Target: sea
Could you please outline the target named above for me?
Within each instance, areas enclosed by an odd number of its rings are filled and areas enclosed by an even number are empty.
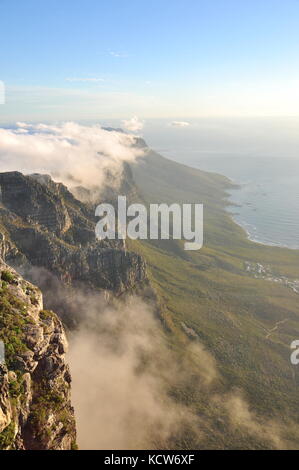
[[[235,221],[245,229],[250,239],[256,242],[271,245],[299,249],[299,120],[262,120],[228,121],[219,121],[204,120],[192,121],[188,126],[164,121],[155,121],[143,131],[145,140],[152,148],[166,157],[198,169],[219,173],[226,176],[239,185],[238,189],[231,190],[229,200],[238,206],[230,206],[226,209],[231,213]]]

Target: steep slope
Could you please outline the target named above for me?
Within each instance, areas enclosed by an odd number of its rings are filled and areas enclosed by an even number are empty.
[[[169,341],[179,356],[184,355],[187,345],[194,341],[200,341],[216,361],[219,377],[216,393],[225,396],[241,392],[246,405],[234,402],[240,418],[234,428],[223,424],[223,415],[212,400],[215,391],[210,390],[210,400],[197,385],[182,390],[178,384],[177,399],[193,407],[199,415],[204,416],[209,430],[199,445],[208,448],[246,448],[299,447],[299,407],[298,390],[299,376],[298,369],[290,364],[290,343],[299,337],[299,305],[298,301],[299,251],[268,247],[250,242],[241,228],[236,225],[225,210],[227,193],[231,185],[227,178],[193,169],[166,159],[148,149],[147,155],[140,164],[131,167],[139,192],[147,203],[191,202],[204,204],[204,248],[197,252],[185,252],[181,241],[131,241],[129,246],[140,253],[147,261],[149,277],[160,299],[162,317],[170,332]],[[263,440],[261,435],[267,436],[262,424],[270,420],[280,436],[280,441]],[[255,426],[247,421],[253,414],[261,424]],[[190,375],[199,373],[199,366],[194,362]],[[239,429],[239,437],[234,436],[234,429]]]
[[[67,450],[76,448],[76,432],[74,414],[70,398],[70,387],[71,379],[70,372],[65,360],[67,342],[61,322],[53,312],[43,310],[43,300],[40,291],[0,260],[1,283],[0,290],[0,338],[5,346],[5,362],[0,364],[0,449],[51,450]]]
[[[0,251],[5,260],[32,281],[38,284],[43,291],[47,303],[52,299],[51,308],[60,308],[52,294],[53,285],[49,290],[49,284],[55,277],[56,287],[61,284],[75,290],[81,283],[85,289],[95,289],[99,291],[106,291],[119,295],[141,283],[146,279],[146,271],[143,259],[137,254],[127,251],[121,241],[113,240],[97,241],[95,235],[95,205],[78,201],[62,184],[54,183],[48,175],[37,175],[25,176],[18,172],[0,173],[0,230],[1,236]]]

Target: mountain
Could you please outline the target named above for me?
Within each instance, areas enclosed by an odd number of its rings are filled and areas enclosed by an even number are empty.
[[[141,198],[147,203],[204,203],[204,246],[200,251],[185,252],[181,240],[129,241],[129,247],[143,256],[147,263],[149,279],[157,294],[161,308],[161,317],[169,332],[169,340],[179,357],[183,357],[190,342],[199,342],[216,362],[218,378],[208,391],[203,389],[195,379],[195,384],[182,389],[178,379],[177,392],[178,400],[192,407],[195,413],[205,418],[205,436],[196,443],[202,448],[299,448],[299,403],[298,390],[299,378],[298,369],[290,363],[290,343],[299,336],[299,305],[298,301],[299,251],[266,246],[248,241],[245,231],[235,223],[226,209],[228,192],[232,185],[229,180],[219,175],[201,171],[170,161],[147,148],[146,155],[138,165],[132,166],[133,176]],[[200,364],[195,362],[190,369],[190,375],[200,376]],[[228,408],[239,416],[235,421],[228,412]],[[276,437],[269,433],[269,427],[277,431]],[[228,396],[237,398],[229,402]],[[215,400],[222,395],[223,400]]]
[[[0,253],[7,263],[14,267],[27,278],[36,283],[42,288],[47,304],[55,310],[69,310],[53,295],[53,289],[57,289],[63,285],[69,289],[70,294],[82,284],[84,288],[110,292],[118,296],[146,280],[146,271],[143,259],[137,254],[126,250],[122,241],[112,240],[99,241],[95,239],[95,205],[81,202],[74,197],[64,185],[55,183],[48,175],[36,175],[25,176],[18,172],[0,173],[1,198],[0,203]],[[76,312],[72,311],[72,315],[64,316],[64,321],[73,323]]]
[[[140,138],[136,144],[145,150],[145,156],[132,165],[124,165],[121,180],[95,195],[86,188],[79,188],[72,194],[65,186],[54,182],[49,176],[37,174],[25,176],[18,172],[0,173],[0,253],[5,262],[43,290],[45,306],[56,311],[68,331],[76,331],[87,311],[81,309],[83,301],[89,310],[88,294],[103,293],[106,300],[118,298],[121,312],[127,296],[133,293],[154,303],[156,316],[162,336],[152,338],[152,345],[163,341],[168,354],[153,351],[155,375],[174,407],[188,417],[188,423],[162,440],[153,438],[148,444],[150,448],[199,449],[256,449],[299,448],[299,400],[297,391],[299,380],[297,369],[290,362],[290,343],[299,337],[298,279],[299,251],[259,245],[248,240],[245,233],[232,219],[227,210],[228,191],[232,188],[231,182],[223,176],[201,171],[171,161],[148,149]],[[204,207],[204,247],[198,251],[185,251],[182,240],[127,240],[127,244],[117,241],[96,241],[94,232],[96,221],[93,210],[100,201],[115,203],[118,194],[127,195],[129,202],[158,203],[202,203]],[[41,426],[21,427],[15,437],[16,424],[8,425],[8,417],[16,398],[9,395],[9,380],[13,382],[12,388],[19,390],[12,372],[21,377],[22,391],[25,371],[20,373],[8,364],[8,369],[1,368],[1,409],[6,410],[2,418],[2,446],[70,448],[75,445],[74,426],[62,441],[59,432],[60,409],[55,410],[54,442],[40,434]],[[40,362],[37,369],[43,377],[46,390],[50,391],[53,386],[52,377],[47,375],[48,361],[38,353],[41,346],[26,340],[26,324],[15,325],[24,309],[19,303],[12,311],[5,300],[6,292],[16,288],[13,280],[16,276],[20,285],[25,281],[4,264],[3,271],[9,271],[1,296],[4,302],[2,317],[11,323],[0,327],[8,332],[8,344],[20,344],[15,337],[15,330]],[[43,328],[43,321],[61,325],[55,314],[41,311],[34,321]],[[138,374],[150,367],[151,357],[141,355]],[[45,355],[56,354],[51,363],[59,360],[65,349],[52,350],[52,339]],[[22,422],[24,413],[18,406],[13,423]],[[114,342],[121,333],[113,325],[112,331]],[[34,369],[31,381],[40,380]],[[59,325],[59,335],[64,335]],[[72,407],[66,398],[67,407]]]
[[[67,342],[63,327],[56,314],[50,311],[43,310],[43,301],[41,293],[38,288],[26,281],[2,261],[0,261],[1,282],[0,299],[0,339],[5,343],[5,363],[0,364],[0,449],[31,450],[68,450],[76,448],[76,431],[74,413],[70,400],[71,378],[70,371],[65,359],[67,348]]]
[[[147,281],[145,263],[139,255],[126,250],[123,242],[113,241],[96,241],[95,236],[94,204],[80,202],[61,184],[57,184],[47,175],[37,174],[26,176],[18,172],[0,173],[0,256],[6,261],[0,261],[2,276],[0,296],[0,338],[5,344],[6,358],[0,369],[0,449],[57,449],[64,450],[76,448],[76,430],[74,414],[70,399],[71,377],[65,358],[67,344],[64,327],[56,314],[48,309],[57,307],[60,317],[68,328],[74,329],[82,319],[82,313],[77,301],[77,293],[87,296],[89,291],[103,292],[106,299],[123,294],[137,288]],[[43,289],[47,310],[43,310],[43,299],[39,289],[25,280],[12,267]]]

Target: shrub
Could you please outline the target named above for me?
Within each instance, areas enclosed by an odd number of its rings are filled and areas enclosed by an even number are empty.
[[[44,320],[53,319],[54,315],[55,314],[51,311],[47,310],[41,310],[40,312],[40,316],[41,320]]]
[[[15,427],[14,423],[10,423],[0,434],[0,450],[2,450],[6,449],[10,447],[14,440],[15,431]]]
[[[15,279],[13,274],[9,271],[6,270],[2,271],[1,278],[4,281],[10,283],[12,283],[14,280]]]

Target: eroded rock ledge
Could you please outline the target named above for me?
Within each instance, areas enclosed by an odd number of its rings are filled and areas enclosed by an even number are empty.
[[[74,197],[63,184],[55,183],[48,175],[36,175],[26,176],[18,172],[0,173],[0,254],[7,263],[23,273],[30,266],[46,269],[54,275],[65,284],[73,286],[80,282],[91,288],[110,291],[114,294],[119,295],[133,288],[147,279],[145,263],[141,256],[126,250],[122,241],[114,240],[107,240],[97,241],[95,235],[95,228],[97,220],[95,216],[95,206],[81,202]]]

